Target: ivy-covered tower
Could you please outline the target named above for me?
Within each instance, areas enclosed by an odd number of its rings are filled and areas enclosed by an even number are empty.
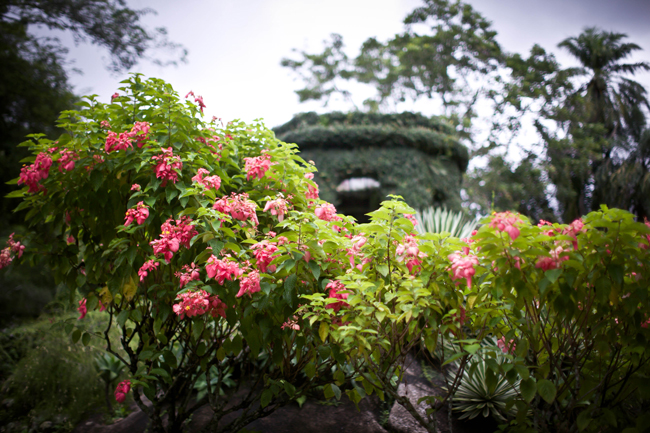
[[[401,195],[413,208],[420,209],[433,205],[456,210],[461,209],[460,188],[463,174],[466,170],[469,158],[467,149],[459,143],[453,127],[438,118],[430,118],[417,113],[384,114],[355,112],[347,113],[336,112],[319,115],[313,112],[297,114],[292,120],[274,129],[277,136],[281,141],[298,144],[303,160],[313,160],[318,170],[314,179],[319,185],[321,198],[333,203],[341,213],[351,215],[362,221],[366,220],[365,213],[375,210],[388,194]]]

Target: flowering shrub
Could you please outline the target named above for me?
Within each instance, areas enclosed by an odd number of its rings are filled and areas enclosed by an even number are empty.
[[[507,431],[605,431],[608,424],[613,432],[634,424],[637,414],[629,409],[629,400],[649,395],[650,333],[648,326],[650,306],[650,251],[646,248],[650,226],[636,222],[628,212],[604,208],[568,225],[548,224],[533,227],[523,216],[508,213],[496,214],[483,221],[483,226],[468,239],[445,238],[435,234],[416,235],[407,215],[414,211],[398,201],[389,201],[371,215],[371,223],[356,225],[345,236],[350,239],[336,260],[342,263],[349,257],[355,260],[335,285],[328,283],[329,292],[304,296],[312,302],[309,323],[320,323],[319,332],[342,346],[364,387],[348,392],[353,400],[373,392],[390,394],[429,431],[436,431],[435,416],[422,416],[407,398],[400,395],[391,377],[402,368],[406,353],[416,348],[427,354],[438,353],[442,365],[454,362],[457,366],[447,376],[446,394],[428,397],[431,415],[452,401],[467,367],[474,369],[483,336],[492,335],[497,342],[497,350],[482,351],[487,379],[505,378],[514,388],[501,409],[512,417],[507,420]],[[418,260],[417,267],[408,267],[408,257]],[[360,247],[353,244],[362,234],[365,240]],[[445,354],[446,345],[456,348]]]
[[[55,143],[37,134],[24,144],[34,152],[33,163],[23,168],[18,183],[26,186],[10,196],[23,198],[17,209],[27,209],[26,220],[34,234],[18,243],[12,239],[1,257],[3,267],[22,255],[24,261],[46,251],[58,279],[81,295],[79,319],[62,324],[75,340],[106,339],[107,351],[121,358],[130,378],[115,390],[116,401],[123,402],[128,392],[150,418],[152,432],[177,431],[198,407],[208,403],[214,413],[210,431],[238,431],[251,421],[294,399],[302,398],[314,387],[344,382],[349,375],[337,366],[346,361],[338,349],[322,339],[302,317],[300,296],[326,291],[325,286],[341,269],[327,262],[328,257],[320,243],[324,236],[333,243],[342,235],[326,226],[315,216],[315,186],[308,176],[315,168],[295,155],[295,147],[278,141],[261,123],[204,124],[200,116],[205,105],[201,97],[183,102],[170,86],[157,79],[144,81],[136,74],[107,105],[91,97],[80,103],[80,110],[63,112],[59,121],[64,133]],[[105,309],[110,318],[105,334],[94,334],[85,327],[84,315],[95,309]],[[107,331],[117,327],[123,352],[111,346]],[[190,395],[200,381],[207,387],[195,402]],[[220,424],[224,415],[242,409],[238,416]],[[150,407],[143,403],[142,393],[153,403]],[[351,224],[338,217],[340,228]]]

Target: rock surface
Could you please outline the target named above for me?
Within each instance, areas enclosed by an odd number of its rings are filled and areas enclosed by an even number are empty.
[[[423,433],[427,432],[402,406],[396,403],[392,406],[388,420],[383,428],[381,421],[384,416],[382,402],[375,396],[363,399],[359,404],[359,410],[344,394],[339,402],[334,403],[309,400],[301,407],[294,403],[280,408],[270,415],[250,423],[246,428],[249,432],[272,433]],[[397,390],[400,394],[408,397],[421,414],[425,415],[426,408],[424,404],[417,405],[418,398],[428,395],[440,395],[444,384],[442,377],[430,371],[425,374],[418,359],[408,356],[402,382]],[[134,405],[134,411],[127,417],[111,425],[101,425],[101,416],[95,416],[81,423],[74,429],[73,433],[145,433],[148,421],[146,415]],[[436,417],[437,433],[490,433],[496,431],[497,424],[490,419],[477,419],[467,422],[461,422],[454,417],[450,426],[447,410],[441,410]],[[212,413],[208,406],[204,406],[195,413],[187,429],[187,433],[198,433],[210,421]]]

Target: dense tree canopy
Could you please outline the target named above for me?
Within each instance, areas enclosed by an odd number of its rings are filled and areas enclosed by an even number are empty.
[[[644,87],[629,76],[650,69],[648,63],[624,63],[625,59],[641,47],[626,41],[626,34],[588,28],[580,35],[566,39],[558,47],[567,50],[581,62],[581,68],[563,68],[551,53],[536,45],[527,56],[502,52],[490,23],[469,5],[459,1],[425,0],[424,4],[406,17],[404,32],[385,42],[370,37],[362,46],[360,55],[351,61],[345,54],[342,38],[336,34],[321,54],[300,53],[300,59],[283,59],[282,64],[304,77],[305,87],[297,91],[302,102],[310,99],[326,101],[338,92],[351,101],[352,96],[345,84],[350,81],[372,85],[378,93],[364,103],[367,110],[392,111],[402,101],[425,97],[440,101],[441,114],[447,117],[473,149],[473,155],[486,161],[469,174],[467,203],[477,212],[486,213],[490,210],[517,210],[535,219],[558,219],[570,221],[598,207],[602,203],[629,209],[639,217],[646,217],[650,209],[645,198],[650,190],[647,153],[646,109],[650,108]],[[538,134],[538,144],[522,143],[519,135],[525,122],[531,119]],[[480,102],[491,109],[488,115],[478,120],[476,106]],[[521,155],[520,162],[506,158],[514,149]]]
[[[116,73],[130,69],[138,60],[145,58],[161,64],[173,63],[184,60],[186,52],[184,48],[167,40],[165,28],[151,30],[142,26],[141,17],[155,12],[149,9],[137,10],[128,8],[124,0],[41,0],[35,1],[9,0],[0,3],[0,72],[2,79],[0,86],[0,175],[0,194],[4,197],[11,189],[4,183],[17,176],[20,166],[17,162],[27,155],[22,149],[16,147],[28,133],[43,133],[53,137],[57,116],[62,110],[73,108],[76,99],[69,84],[66,57],[67,50],[57,39],[34,35],[34,30],[38,28],[71,32],[77,42],[89,42],[106,49],[110,55],[110,63],[107,67]],[[5,219],[16,203],[3,199],[2,204],[2,213]],[[160,48],[172,54],[168,60],[150,57]]]

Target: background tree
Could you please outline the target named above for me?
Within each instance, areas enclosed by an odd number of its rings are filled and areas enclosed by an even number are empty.
[[[281,64],[299,73],[305,80],[306,87],[298,91],[301,100],[326,100],[338,92],[351,99],[350,91],[342,86],[347,81],[371,84],[376,90],[376,96],[364,102],[366,110],[396,111],[400,102],[424,97],[440,101],[440,113],[453,123],[475,157],[484,157],[484,166],[468,173],[468,201],[474,211],[484,214],[492,210],[515,209],[533,218],[572,220],[596,208],[602,203],[631,210],[641,217],[647,214],[643,192],[648,190],[644,150],[638,151],[646,122],[646,89],[627,75],[650,70],[648,63],[622,63],[639,46],[625,41],[626,35],[588,28],[580,35],[563,41],[559,47],[568,49],[583,64],[582,68],[563,68],[551,54],[535,44],[528,56],[504,53],[500,48],[489,22],[470,6],[459,1],[425,0],[424,5],[405,17],[406,31],[385,42],[370,38],[362,45],[360,55],[351,61],[345,54],[340,35],[318,55],[302,52],[300,60],[284,59]],[[538,143],[522,145],[519,133],[530,119],[538,134]],[[492,108],[486,116],[478,120],[475,108],[479,101]],[[522,158],[517,162],[505,159],[517,147]],[[613,190],[634,192],[614,195]],[[614,190],[609,184],[619,182]],[[423,24],[429,28],[422,34]]]
[[[164,28],[148,29],[141,24],[141,17],[155,12],[150,9],[137,10],[128,8],[124,0],[41,0],[37,1],[9,0],[0,4],[0,72],[3,78],[0,87],[0,191],[2,198],[2,218],[6,221],[16,203],[3,197],[12,189],[4,183],[17,177],[21,166],[17,163],[28,154],[15,146],[23,141],[27,133],[44,133],[50,137],[54,137],[56,120],[61,110],[73,108],[76,98],[69,83],[66,58],[67,50],[56,38],[38,36],[32,32],[37,28],[44,28],[72,33],[76,42],[88,42],[107,49],[110,55],[108,69],[116,73],[130,70],[140,59],[147,59],[162,65],[185,61],[186,51],[183,47],[168,40]],[[169,53],[167,60],[152,56],[155,51],[157,56],[163,51]]]

